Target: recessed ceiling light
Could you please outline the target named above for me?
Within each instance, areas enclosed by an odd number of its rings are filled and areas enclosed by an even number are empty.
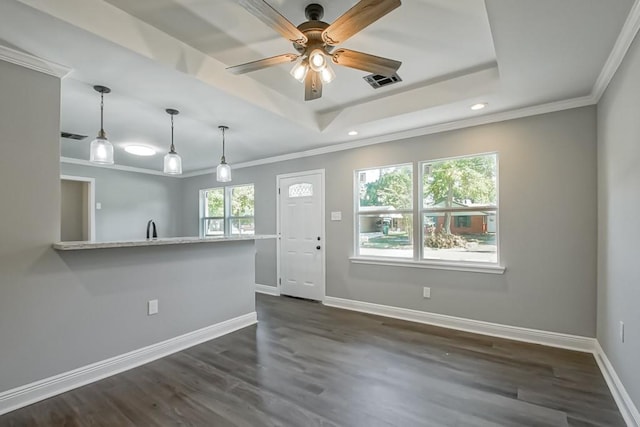
[[[354,130],[350,131],[348,133],[349,136],[354,136],[358,135],[358,132]]]
[[[478,103],[471,106],[471,109],[475,111],[475,110],[479,110],[483,109],[489,105],[486,103]]]
[[[152,156],[156,154],[156,151],[152,148],[147,146],[139,145],[128,145],[125,147],[125,151],[131,154],[139,156]]]

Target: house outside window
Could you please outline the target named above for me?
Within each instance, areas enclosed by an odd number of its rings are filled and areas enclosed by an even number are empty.
[[[493,153],[447,159],[417,162],[419,174],[413,174],[413,164],[393,165],[355,171],[356,193],[356,240],[355,257],[378,258],[402,258],[421,263],[472,263],[495,264],[499,263],[497,227],[498,203],[497,154]],[[413,189],[418,187],[417,207],[414,203]]]
[[[222,187],[200,190],[200,235],[204,237],[223,235],[251,235],[255,233],[254,190],[254,184]]]

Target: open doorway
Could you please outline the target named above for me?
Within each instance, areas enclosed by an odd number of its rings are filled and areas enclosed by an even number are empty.
[[[61,241],[95,241],[95,179],[91,178],[62,175],[61,180]]]

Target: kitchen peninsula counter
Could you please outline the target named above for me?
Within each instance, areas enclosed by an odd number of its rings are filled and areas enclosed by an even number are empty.
[[[198,244],[261,240],[266,239],[276,239],[277,235],[234,235],[230,236],[194,237],[181,237],[131,240],[102,242],[84,241],[58,242],[53,244],[53,248],[60,251],[99,249],[137,247],[173,245]]]

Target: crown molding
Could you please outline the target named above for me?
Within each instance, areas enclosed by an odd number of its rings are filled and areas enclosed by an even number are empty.
[[[39,72],[63,79],[71,73],[73,69],[32,55],[27,53],[16,50],[0,44],[0,60],[15,64]]]
[[[596,104],[600,100],[625,57],[640,28],[640,0],[636,0],[633,5],[613,48],[596,82],[592,91],[592,95],[596,101]]]
[[[576,98],[528,107],[450,122],[393,133],[314,149],[261,159],[232,165],[232,169],[239,169],[292,160],[342,151],[398,140],[478,126],[521,118],[588,106],[598,103],[593,96],[585,96]],[[186,178],[215,173],[215,167],[184,173],[181,177]]]
[[[93,167],[122,171],[129,172],[139,173],[151,175],[160,176],[168,178],[182,178],[182,176],[174,176],[165,174],[160,171],[142,168],[126,166],[124,165],[102,165],[93,163],[87,160],[65,157],[60,156],[60,162],[62,163]]]

